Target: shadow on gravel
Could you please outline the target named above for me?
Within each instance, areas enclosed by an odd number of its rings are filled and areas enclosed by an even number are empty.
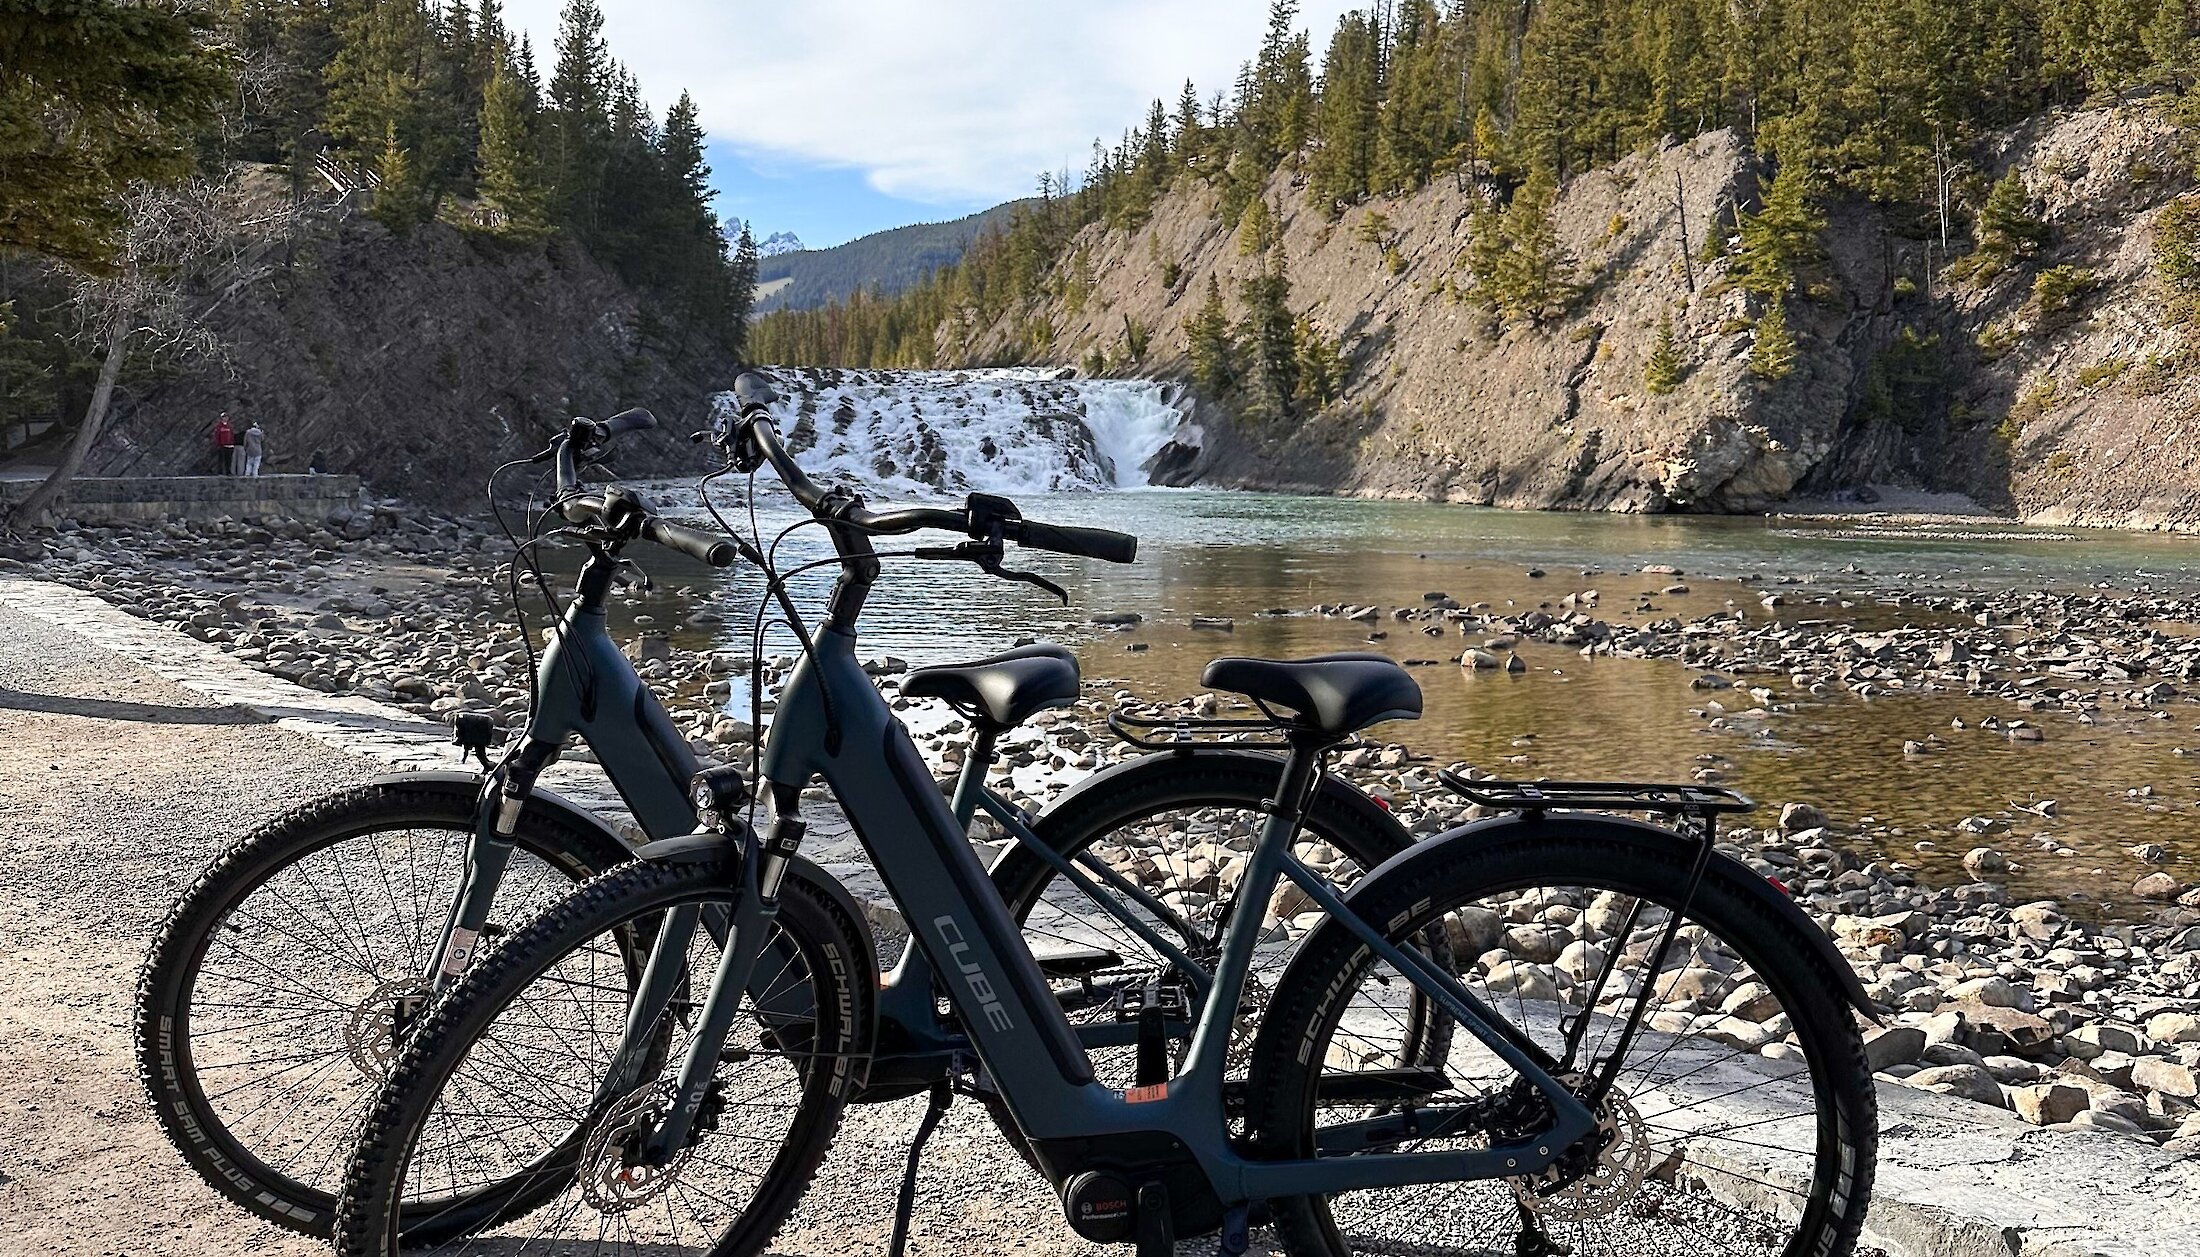
[[[0,708],[103,719],[165,724],[244,725],[269,723],[266,717],[236,706],[194,707],[64,696],[18,691],[0,687]]]

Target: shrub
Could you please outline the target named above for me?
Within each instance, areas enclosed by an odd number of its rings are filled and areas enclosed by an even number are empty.
[[[2053,326],[2069,321],[2081,303],[2099,285],[2099,277],[2091,269],[2063,264],[2043,271],[2035,279],[2032,291],[2032,299],[2044,325]]]

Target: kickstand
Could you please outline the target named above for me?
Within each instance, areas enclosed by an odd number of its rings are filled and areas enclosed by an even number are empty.
[[[1572,1249],[1553,1240],[1548,1236],[1534,1212],[1516,1200],[1520,1228],[1515,1239],[1515,1257],[1571,1257]]]
[[[1136,1257],[1173,1257],[1176,1245],[1166,1189],[1160,1183],[1148,1183],[1138,1188],[1136,1195]]]
[[[1241,1204],[1230,1207],[1226,1210],[1218,1241],[1217,1257],[1244,1257],[1249,1247],[1248,1222],[1250,1211],[1249,1205]]]
[[[953,1091],[950,1082],[944,1079],[932,1084],[927,1108],[910,1147],[898,1195],[891,1235],[888,1257],[904,1257],[916,1187],[916,1180],[921,1153],[927,1141],[952,1103]]]

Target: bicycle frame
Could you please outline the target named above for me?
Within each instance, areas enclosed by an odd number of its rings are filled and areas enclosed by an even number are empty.
[[[778,885],[803,836],[799,795],[821,777],[839,801],[912,931],[912,946],[889,979],[888,1007],[922,1054],[974,1049],[1056,1182],[1111,1157],[1111,1147],[1151,1147],[1158,1136],[1195,1164],[1223,1205],[1318,1192],[1536,1174],[1595,1127],[1591,1111],[1550,1073],[1556,1061],[1417,950],[1397,947],[1353,913],[1327,881],[1290,854],[1305,800],[1318,777],[1323,743],[1295,740],[1224,929],[1221,956],[1211,973],[1130,912],[1095,896],[1207,991],[1182,1071],[1163,1084],[1118,1092],[1097,1082],[1084,1046],[1113,1041],[1107,1027],[1073,1030],[967,838],[969,818],[981,807],[1086,891],[1091,882],[1034,836],[1014,809],[986,790],[974,755],[950,805],[856,656],[855,624],[879,565],[860,529],[830,528],[843,567],[820,628],[783,689],[762,753],[760,785],[773,804],[768,834],[744,831],[732,913],[676,912],[660,932],[632,1004],[623,1055],[631,1067],[609,1071],[605,1098],[632,1085],[642,1040],[670,1002],[697,924],[725,943],[662,1124],[648,1142],[660,1155],[686,1142],[776,913]],[[1225,1057],[1266,903],[1286,877],[1545,1096],[1555,1121],[1541,1137],[1485,1149],[1253,1161],[1233,1146],[1224,1115]],[[597,548],[538,667],[536,700],[521,742],[485,782],[466,874],[428,976],[440,989],[465,970],[486,921],[533,781],[572,735],[582,737],[652,840],[692,832],[697,817],[685,790],[697,762],[659,703],[609,637],[604,608],[617,556]],[[940,1028],[930,1001],[934,971],[941,976],[967,1037]]]
[[[880,567],[863,530],[827,522],[843,566],[818,632],[781,692],[761,758],[762,783],[773,803],[770,833],[747,836],[740,899],[762,892],[761,918],[768,924],[777,863],[791,855],[800,842],[799,795],[812,780],[823,779],[841,805],[912,932],[914,946],[940,976],[977,1055],[1056,1181],[1109,1158],[1109,1147],[1170,1141],[1196,1164],[1223,1205],[1319,1192],[1532,1174],[1543,1169],[1595,1127],[1591,1111],[1549,1072],[1557,1063],[1420,952],[1394,946],[1289,850],[1319,765],[1321,742],[1295,740],[1224,931],[1222,953],[1182,1070],[1166,1083],[1122,1092],[1103,1086],[1011,916],[904,729],[857,661],[855,624]],[[1267,902],[1281,878],[1287,877],[1544,1095],[1556,1120],[1542,1137],[1485,1149],[1254,1162],[1238,1152],[1227,1131],[1223,1087],[1229,1038]],[[749,948],[727,948],[705,1003],[701,1027],[681,1064],[672,1107],[649,1145],[656,1156],[680,1146],[713,1076],[722,1039],[751,976]],[[973,789],[968,765],[958,802]]]
[[[518,819],[537,777],[572,736],[584,740],[644,832],[651,840],[686,834],[696,827],[696,813],[686,790],[699,767],[689,745],[608,632],[605,602],[617,568],[617,556],[597,549],[583,567],[573,596],[539,659],[534,700],[526,726],[513,752],[487,775],[480,798],[466,872],[424,980],[438,991],[454,982],[472,958],[511,854]]]

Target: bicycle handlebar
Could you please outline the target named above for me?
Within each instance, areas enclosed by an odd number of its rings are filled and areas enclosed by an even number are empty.
[[[751,372],[737,378],[735,390],[742,421],[736,439],[744,434],[762,460],[769,463],[798,502],[821,519],[842,523],[871,534],[898,534],[930,529],[962,533],[982,541],[1004,540],[1029,548],[1123,564],[1135,561],[1138,543],[1136,536],[1111,530],[1050,524],[1024,519],[1013,502],[993,495],[973,494],[963,509],[915,507],[872,512],[857,500],[834,501],[836,495],[813,482],[787,451],[768,408],[778,397],[769,382]]]

